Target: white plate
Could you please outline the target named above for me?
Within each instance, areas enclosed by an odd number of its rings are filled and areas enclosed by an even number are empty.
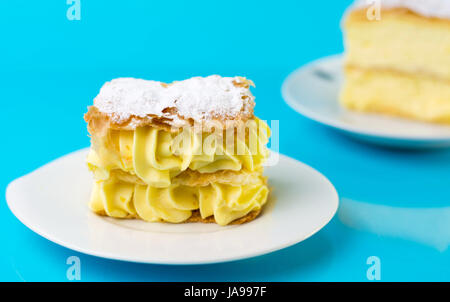
[[[242,259],[267,253],[290,246],[308,238],[326,225],[334,215],[338,206],[338,196],[333,186],[325,177],[315,170],[293,159],[280,155],[278,165],[271,167],[267,167],[266,174],[273,189],[272,196],[260,217],[246,224],[222,227],[214,224],[191,223],[181,224],[149,223],[137,220],[123,220],[101,217],[91,213],[87,206],[90,194],[92,178],[85,165],[87,149],[83,149],[58,159],[31,173],[14,181],[8,186],[6,197],[9,208],[22,223],[38,234],[56,243],[79,252],[112,259],[148,263],[171,264],[195,264],[214,263]]]
[[[339,105],[338,96],[343,79],[342,66],[343,60],[341,55],[337,55],[320,59],[300,68],[287,77],[282,87],[282,93],[285,100],[290,106],[301,114],[311,119],[342,131],[356,138],[369,142],[388,146],[413,148],[434,147],[450,147],[450,127],[446,126],[416,122],[404,119],[384,116],[349,112]]]

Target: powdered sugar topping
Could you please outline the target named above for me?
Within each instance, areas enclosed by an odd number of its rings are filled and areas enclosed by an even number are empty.
[[[426,17],[448,19],[450,19],[450,0],[356,0],[353,8],[359,8],[369,6],[374,4],[378,1],[380,1],[381,7],[382,9],[399,8],[406,8],[410,10]]]
[[[119,123],[126,121],[132,116],[143,118],[150,116],[164,117],[171,120],[173,125],[182,124],[184,119],[192,119],[199,122],[219,117],[234,117],[241,113],[247,114],[252,113],[254,105],[254,97],[249,90],[246,80],[240,77],[223,77],[216,75],[205,77],[196,77],[167,85],[160,82],[133,78],[118,78],[104,84],[94,102],[94,106],[104,113],[109,114],[114,122]]]

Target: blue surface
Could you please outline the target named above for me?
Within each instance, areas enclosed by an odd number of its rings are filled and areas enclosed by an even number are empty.
[[[341,15],[350,1],[310,1],[81,1],[81,21],[69,21],[66,17],[66,1],[0,1],[0,26],[3,30],[0,52],[0,79],[2,115],[4,134],[2,153],[3,172],[0,176],[0,187],[5,188],[10,181],[62,155],[90,144],[82,116],[103,82],[119,76],[130,76],[167,81],[177,80],[196,75],[244,75],[254,80],[258,87],[253,90],[257,98],[256,114],[263,119],[280,121],[280,151],[310,165],[325,174],[334,184],[343,199],[339,213],[330,224],[313,237],[293,247],[264,256],[231,263],[185,267],[135,264],[102,259],[77,253],[43,239],[22,225],[10,212],[3,197],[0,206],[0,224],[3,242],[0,252],[0,281],[66,280],[66,258],[73,255],[80,257],[82,281],[312,281],[367,281],[367,257],[376,256],[381,260],[381,281],[450,281],[450,253],[448,247],[450,239],[450,151],[400,151],[361,144],[300,116],[284,104],[280,94],[281,81],[295,68],[317,58],[342,51],[341,35],[339,25]]]

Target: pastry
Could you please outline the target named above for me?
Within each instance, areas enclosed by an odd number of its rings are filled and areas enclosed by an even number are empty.
[[[250,91],[251,81],[241,77],[222,77],[214,75],[207,77],[197,77],[169,84],[133,78],[121,78],[105,83],[85,116],[91,138],[91,150],[87,159],[88,166],[94,176],[94,186],[89,206],[97,214],[118,218],[136,218],[151,222],[181,223],[186,222],[214,222],[221,225],[247,222],[257,217],[267,200],[269,192],[267,181],[263,174],[263,164],[269,155],[267,147],[270,131],[267,125],[253,115],[254,97]]]
[[[367,1],[357,1],[344,18],[345,44],[346,51],[345,60],[345,81],[340,98],[342,105],[351,110],[397,116],[427,122],[450,123],[450,0],[382,0],[378,4],[366,5]],[[380,8],[378,21],[372,12]]]

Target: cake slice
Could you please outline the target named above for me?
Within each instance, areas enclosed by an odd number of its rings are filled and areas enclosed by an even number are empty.
[[[85,117],[93,146],[86,162],[94,175],[94,186],[89,207],[98,214],[118,218],[138,218],[148,221],[162,221],[176,223],[193,221],[214,222],[223,225],[250,221],[259,214],[268,197],[269,192],[262,166],[269,154],[266,147],[270,134],[267,124],[253,116],[254,98],[249,89],[252,82],[241,77],[229,78],[212,76],[204,78],[198,77],[170,84],[129,78],[114,79],[104,85]]]
[[[346,55],[345,60],[345,82],[340,96],[341,102],[346,108],[357,111],[378,113],[397,116],[429,122],[450,123],[450,1],[442,0],[381,0],[380,5],[380,20],[371,20],[368,16],[368,8],[365,1],[357,1],[345,17],[344,23]]]

